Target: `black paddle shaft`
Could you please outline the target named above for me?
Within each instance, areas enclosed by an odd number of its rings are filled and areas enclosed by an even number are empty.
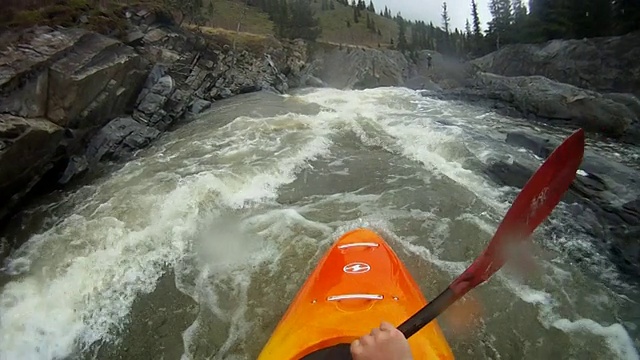
[[[458,300],[459,296],[450,288],[448,288],[432,301],[425,306],[414,315],[404,322],[398,328],[404,335],[408,339],[438,316],[453,303]]]

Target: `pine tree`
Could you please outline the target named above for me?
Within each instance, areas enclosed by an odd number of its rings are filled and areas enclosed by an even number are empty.
[[[475,0],[472,0],[472,13],[473,29],[473,33],[477,43],[481,40],[482,34],[479,16],[477,6]]]
[[[443,1],[442,10],[443,10],[442,15],[442,19],[445,33],[447,33],[447,35],[450,31],[449,26],[450,22],[450,18],[448,14],[447,5],[446,0],[444,3]]]
[[[315,41],[321,32],[318,19],[314,18],[314,13],[308,0],[292,0],[289,4],[291,16],[290,17],[288,33],[289,37],[294,38],[301,38],[306,40]]]
[[[465,28],[465,35],[469,40],[472,36],[472,32],[471,27],[469,20],[470,19],[466,19]]]
[[[508,32],[513,20],[512,8],[510,0],[491,0],[490,5],[490,11],[493,17],[489,24],[489,34],[495,41],[497,50],[499,49],[502,43],[508,42],[509,35]]]
[[[396,20],[398,24],[399,28],[398,42],[397,49],[403,52],[408,49],[408,45],[406,37],[406,24],[404,20],[400,14],[398,14]]]
[[[213,1],[209,1],[208,6],[208,14],[209,16],[213,16],[214,14],[214,10]]]
[[[376,10],[375,12],[375,7],[372,0],[370,0],[369,5],[367,9],[369,11],[375,14]]]

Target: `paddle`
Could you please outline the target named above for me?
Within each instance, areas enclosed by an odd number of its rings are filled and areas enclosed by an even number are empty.
[[[486,249],[462,274],[451,283],[448,288],[398,327],[407,339],[428,324],[469,291],[487,280],[504,265],[511,247],[528,241],[533,232],[550,214],[574,180],[584,153],[584,132],[580,128],[559,145],[528,181],[511,206]],[[351,359],[349,344],[340,344],[331,348],[320,350],[305,357],[304,360],[321,359]]]
[[[408,338],[432,321],[452,304],[468,292],[488,279],[503,266],[507,259],[507,252],[513,247],[528,240],[533,232],[551,213],[575,178],[584,153],[584,131],[580,128],[559,145],[528,181],[511,206],[486,249],[460,276],[453,281],[445,291],[399,326],[398,329]]]

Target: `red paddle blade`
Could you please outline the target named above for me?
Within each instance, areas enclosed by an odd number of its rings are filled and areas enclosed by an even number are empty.
[[[550,214],[574,180],[584,155],[584,131],[580,129],[570,136],[558,147],[554,151],[530,179],[515,200],[486,249],[472,264],[469,268],[454,281],[449,287],[458,298],[489,278],[504,265],[507,259],[509,249],[517,248],[522,242],[527,241],[532,233]]]

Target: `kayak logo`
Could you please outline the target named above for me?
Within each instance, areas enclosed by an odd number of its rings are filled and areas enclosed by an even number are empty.
[[[343,271],[348,274],[356,274],[365,273],[371,270],[371,266],[369,264],[361,262],[355,262],[344,266]]]

